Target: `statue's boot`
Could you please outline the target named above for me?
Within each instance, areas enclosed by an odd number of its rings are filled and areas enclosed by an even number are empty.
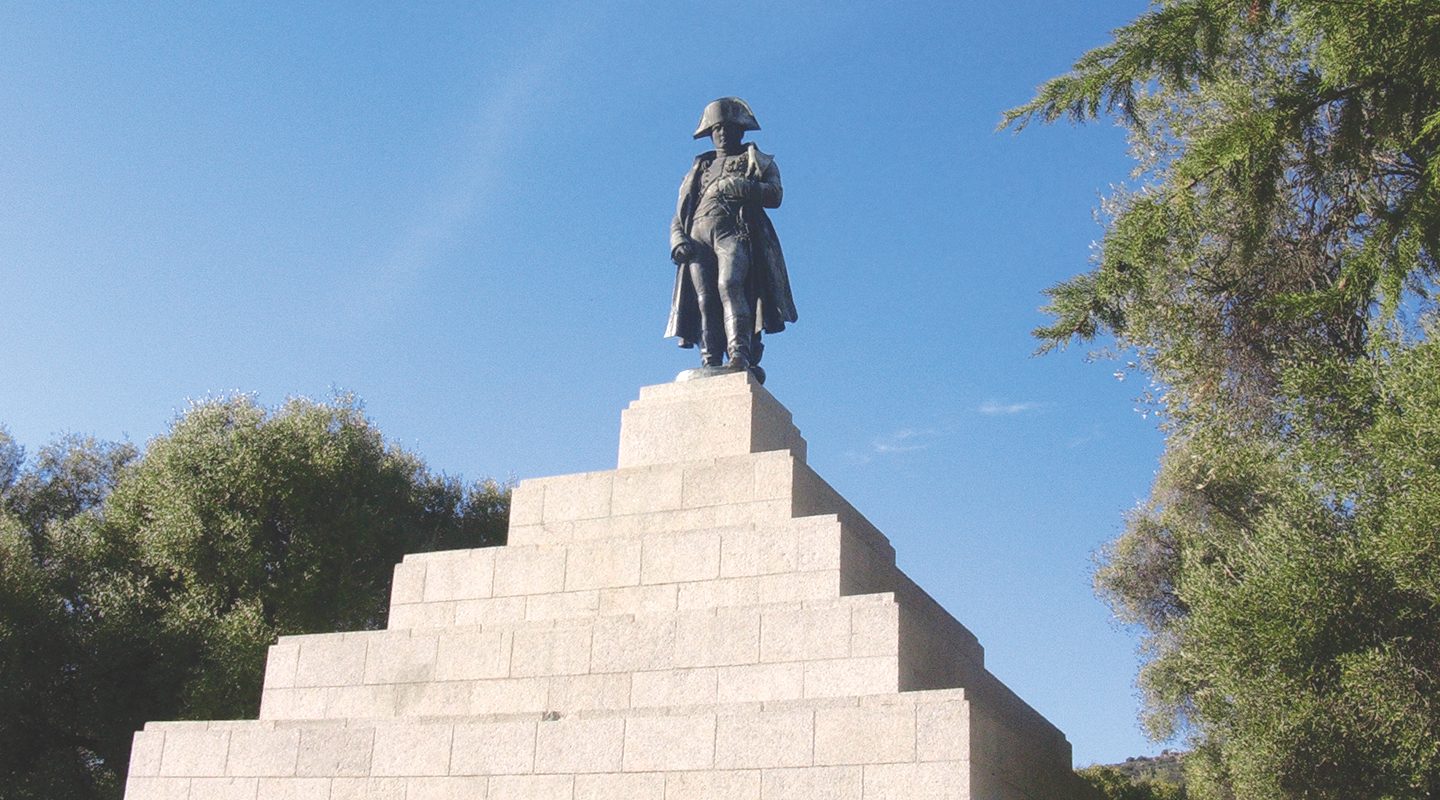
[[[722,365],[724,356],[726,352],[725,341],[725,331],[719,325],[707,324],[702,320],[701,334],[699,344],[702,367],[718,367]]]
[[[736,371],[749,370],[752,364],[750,347],[754,334],[753,317],[748,315],[726,315],[725,324],[730,369]]]

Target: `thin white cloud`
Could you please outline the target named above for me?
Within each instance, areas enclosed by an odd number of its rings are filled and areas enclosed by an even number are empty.
[[[854,465],[862,465],[870,463],[874,457],[869,453],[864,453],[853,450],[847,450],[842,454],[847,463]]]
[[[1076,448],[1104,438],[1104,434],[1098,425],[1092,425],[1087,433],[1072,436],[1067,443],[1068,448]]]
[[[992,399],[982,403],[976,408],[977,412],[986,415],[1015,415],[1037,410],[1044,408],[1047,404],[1033,401],[1017,402],[1004,402]]]
[[[489,78],[466,119],[454,127],[453,151],[444,156],[449,166],[435,176],[428,192],[417,200],[413,213],[395,229],[391,247],[369,266],[358,286],[350,286],[346,293],[356,314],[370,316],[392,305],[396,297],[410,291],[464,226],[476,224],[488,211],[503,202],[506,161],[544,106],[547,98],[558,95],[553,89],[566,78],[579,43],[589,27],[565,15],[557,15],[552,25],[538,32],[532,46],[516,50],[523,54],[507,70]]]
[[[923,429],[903,428],[889,434],[877,437],[871,442],[871,453],[878,455],[887,455],[924,450],[930,447],[934,439],[939,435],[940,431],[933,429]]]

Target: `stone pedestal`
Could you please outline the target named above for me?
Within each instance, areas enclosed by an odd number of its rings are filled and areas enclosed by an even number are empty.
[[[283,637],[270,649],[259,721],[149,723],[134,739],[127,800],[315,798],[319,800],[551,800],[1044,799],[1080,797],[1065,736],[989,674],[977,639],[896,568],[889,541],[805,464],[806,447],[787,410],[745,373],[645,388],[622,416],[619,469],[523,481],[514,492],[508,546],[411,555],[396,567],[387,630]]]

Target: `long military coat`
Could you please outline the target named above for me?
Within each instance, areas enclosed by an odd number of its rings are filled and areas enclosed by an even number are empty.
[[[756,298],[755,321],[757,331],[777,333],[783,330],[786,323],[796,321],[797,316],[784,259],[776,233],[764,209],[779,207],[783,195],[779,173],[772,157],[759,151],[753,143],[749,143],[745,151],[749,161],[745,176],[761,183],[760,196],[742,207],[740,217],[749,232],[751,262],[747,279],[750,296]],[[685,265],[678,265],[666,337],[679,337],[681,347],[693,347],[700,339],[700,312],[695,288]],[[670,237],[671,252],[688,237],[698,204],[703,173],[716,154],[713,150],[698,155],[681,185]]]

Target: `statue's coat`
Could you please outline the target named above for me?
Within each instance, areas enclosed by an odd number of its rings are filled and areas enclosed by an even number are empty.
[[[749,231],[751,263],[747,279],[752,283],[756,306],[754,310],[756,329],[769,333],[779,333],[787,322],[796,322],[797,316],[784,259],[776,233],[764,209],[779,207],[783,194],[778,170],[772,157],[759,151],[753,143],[748,143],[746,151],[750,161],[746,175],[760,183],[760,196],[741,208],[741,219]],[[700,340],[701,323],[696,291],[684,265],[679,265],[665,337],[679,337],[681,347],[692,347]],[[681,185],[670,237],[671,251],[687,239],[698,203],[703,173],[716,154],[713,150],[698,155]]]

